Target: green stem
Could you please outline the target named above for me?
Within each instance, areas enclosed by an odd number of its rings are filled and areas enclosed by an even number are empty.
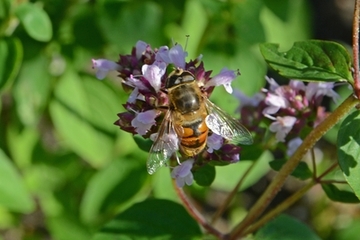
[[[228,206],[242,184],[247,176],[256,164],[257,161],[253,161],[252,163],[240,179],[236,185],[233,189],[229,194],[223,203],[218,209],[214,215],[211,221],[212,224],[216,222],[216,221],[223,213]]]
[[[351,95],[332,113],[322,122],[314,129],[310,133],[304,140],[301,145],[284,165],[278,173],[265,191],[262,195],[249,211],[246,217],[231,231],[230,235],[230,239],[236,239],[244,234],[244,230],[256,220],[260,216],[280,190],[286,180],[287,176],[291,174],[303,157],[306,152],[313,147],[318,140],[330,129],[346,115],[349,111],[355,107],[359,102],[355,97]]]

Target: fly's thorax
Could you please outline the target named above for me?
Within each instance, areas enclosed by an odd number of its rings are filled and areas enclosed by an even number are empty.
[[[198,87],[195,82],[193,83],[181,84],[168,90],[169,98],[175,111],[177,111],[181,113],[181,114],[185,114],[193,112],[199,110],[201,106],[203,103],[203,101],[200,89]]]

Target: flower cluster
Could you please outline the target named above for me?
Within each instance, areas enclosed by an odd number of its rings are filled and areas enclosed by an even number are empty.
[[[269,130],[274,133],[277,142],[283,142],[287,144],[287,155],[290,157],[302,142],[301,138],[309,130],[317,126],[328,114],[323,106],[320,105],[325,95],[336,101],[339,96],[333,89],[335,83],[319,82],[311,82],[306,85],[301,81],[291,80],[288,85],[279,86],[273,78],[266,78],[269,85],[269,89],[263,89],[262,92],[257,94],[251,98],[244,96],[240,91],[236,92],[236,96],[240,99],[241,104],[239,108],[243,117],[242,121],[247,128],[254,131],[263,137],[264,129],[260,127],[262,121],[271,120]]]
[[[154,139],[165,116],[166,112],[163,107],[168,107],[170,101],[165,86],[165,82],[168,76],[167,72],[168,68],[180,68],[191,72],[195,77],[198,85],[205,96],[209,97],[215,86],[223,85],[228,93],[232,93],[231,82],[237,77],[237,72],[225,68],[216,76],[210,77],[211,71],[205,71],[203,62],[200,55],[197,59],[187,62],[185,60],[187,54],[183,49],[181,45],[177,44],[171,48],[163,46],[157,49],[152,49],[150,45],[142,41],[138,41],[132,51],[130,55],[121,55],[118,63],[103,59],[93,60],[93,67],[96,71],[96,75],[98,79],[104,79],[108,71],[118,71],[122,81],[122,85],[125,91],[129,92],[129,97],[126,103],[123,105],[126,111],[118,114],[119,119],[115,123],[123,130],[135,134],[141,135],[145,138]],[[213,133],[209,133],[209,140],[207,143],[207,150],[197,157],[202,159],[195,159],[191,161],[184,162],[179,166],[174,168],[172,176],[176,178],[179,186],[192,183],[192,177],[190,174],[193,164],[203,164],[211,160],[217,161],[218,160],[227,161],[230,163],[239,161],[239,154],[240,148],[234,145],[226,143],[225,139]],[[168,137],[169,141],[164,147],[170,147],[166,152],[172,154],[178,150],[178,144],[176,138],[175,133],[170,133]],[[179,180],[185,178],[185,180]]]

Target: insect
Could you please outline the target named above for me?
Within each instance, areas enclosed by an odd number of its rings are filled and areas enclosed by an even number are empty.
[[[202,152],[206,146],[209,129],[214,133],[220,135],[234,144],[252,144],[253,140],[249,131],[235,119],[226,113],[210,101],[201,91],[198,85],[195,77],[191,72],[178,68],[170,74],[165,84],[170,102],[168,109],[161,124],[156,138],[151,148],[147,162],[147,170],[152,175],[160,166],[166,166],[168,160],[178,149],[187,156],[193,157]]]

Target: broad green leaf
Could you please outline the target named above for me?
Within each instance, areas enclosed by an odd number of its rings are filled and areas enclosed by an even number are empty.
[[[349,184],[358,198],[360,199],[360,142],[360,111],[355,111],[352,113],[343,120],[338,133],[337,144],[337,149],[339,164],[342,171],[344,175],[346,180]]]
[[[24,27],[29,36],[36,40],[40,41],[45,42],[49,41],[52,37],[52,28],[51,21],[47,13],[38,5],[30,2],[27,2],[22,4],[15,9],[15,13]]]
[[[348,203],[359,203],[360,201],[353,192],[338,189],[334,184],[321,184],[322,187],[324,191],[329,198],[334,201]]]
[[[293,176],[302,180],[304,180],[308,179],[312,177],[312,173],[310,169],[306,163],[301,161],[291,174]],[[279,171],[281,168],[287,161],[283,159],[280,159],[272,161],[269,163],[271,168],[276,171]]]
[[[135,204],[131,207],[106,224],[93,238],[93,240],[133,239],[135,240],[146,239],[156,239],[160,240],[173,239],[198,239],[201,235],[201,230],[196,222],[186,211],[181,205],[168,200],[152,199]]]
[[[343,46],[334,42],[314,40],[308,40],[310,41],[295,42],[292,48],[285,52],[279,52],[279,45],[270,43],[265,43],[260,45],[260,50],[267,63],[276,71],[281,75],[288,78],[308,80],[309,81],[333,81],[346,80],[353,84],[353,80],[351,72],[351,59],[349,54]]]
[[[57,216],[55,217],[51,217],[47,218],[47,225],[51,233],[52,238],[62,240],[70,239],[83,240],[87,240],[91,239],[91,235],[89,230],[75,219],[73,218],[75,217],[67,216]]]
[[[111,163],[106,167],[94,175],[89,182],[86,188],[80,209],[81,218],[84,222],[91,223],[98,221],[101,214],[105,215],[106,214],[113,211],[119,206],[133,197],[137,193],[139,192],[148,176],[144,161],[139,161],[139,159],[117,159]]]
[[[217,167],[216,172],[216,177],[211,187],[216,189],[220,189],[222,191],[231,191],[240,179],[244,175],[247,170],[253,163],[253,161],[240,160],[240,162],[234,164],[230,164],[226,166]],[[240,191],[245,189],[251,186],[255,183],[262,177],[270,170],[269,164],[269,160],[273,159],[271,153],[265,150],[259,159],[255,160],[255,165],[245,179],[239,190]]]
[[[268,223],[258,231],[257,231],[255,235],[254,240],[280,240],[278,239],[285,240],[320,240],[320,238],[306,225],[298,220],[286,215],[280,215],[273,220]]]
[[[19,39],[15,38],[4,38],[0,40],[0,92],[6,85],[10,85],[13,81],[17,75],[19,71],[23,57],[23,50],[22,45]]]
[[[20,175],[11,161],[0,148],[0,205],[1,205],[13,211],[23,213],[29,213],[33,211],[35,207],[35,205],[29,193],[26,188],[22,179]]]
[[[55,90],[55,98],[50,104],[50,113],[56,129],[60,134],[63,139],[62,143],[70,148],[82,157],[94,167],[100,167],[107,163],[112,155],[115,142],[117,128],[112,124],[116,118],[116,106],[117,102],[116,95],[103,83],[94,79],[88,78],[81,78],[72,70],[68,69],[65,74],[61,77]]]
[[[194,171],[193,176],[194,174],[194,179],[198,185],[203,186],[210,186],[214,180],[216,175],[216,172],[215,167],[208,164],[207,164]]]
[[[37,125],[45,106],[48,102],[49,97],[51,92],[51,88],[52,80],[50,75],[47,69],[49,65],[48,60],[45,56],[39,55],[26,61],[24,61],[18,77],[14,84],[14,88],[13,93],[16,103],[16,109],[18,114],[21,121],[24,125],[35,126]]]

